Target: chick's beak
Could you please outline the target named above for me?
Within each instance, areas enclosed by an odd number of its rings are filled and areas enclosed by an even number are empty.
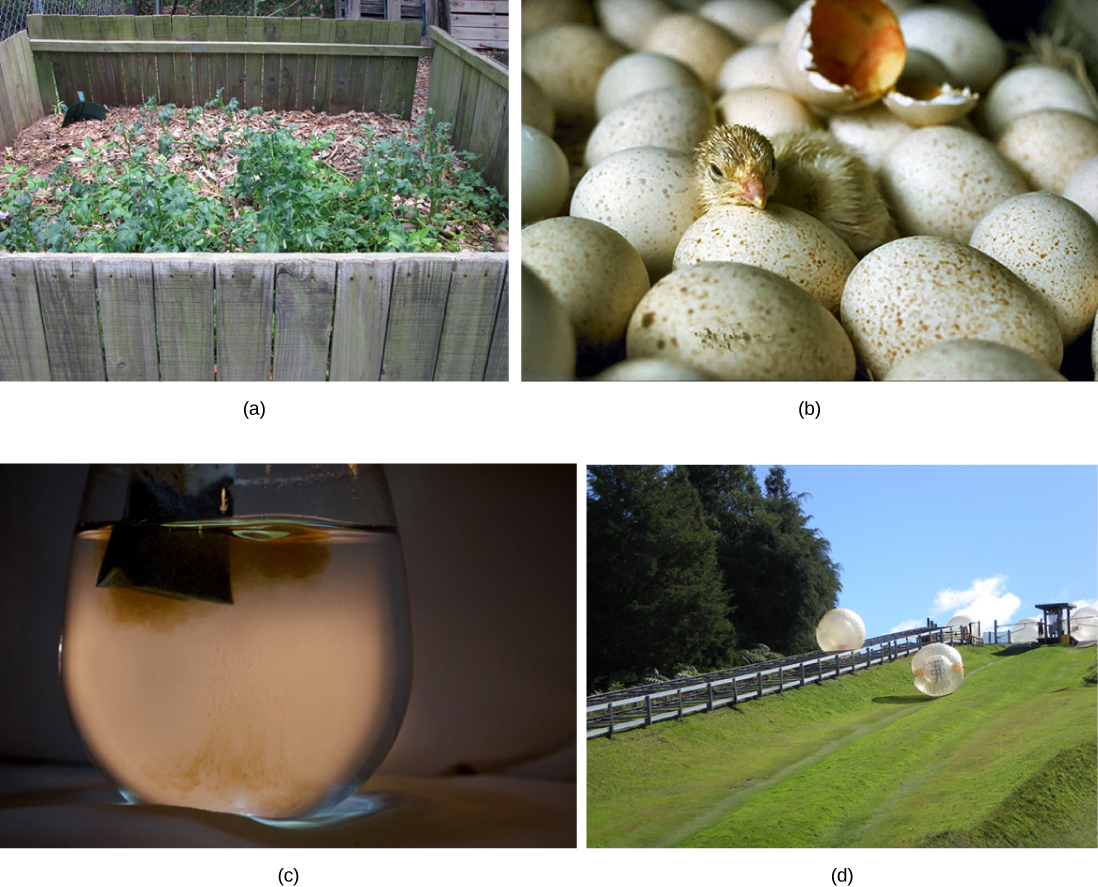
[[[754,176],[743,181],[742,185],[741,198],[747,203],[755,206],[759,208],[764,208],[766,203],[766,197],[765,188],[762,179]]]

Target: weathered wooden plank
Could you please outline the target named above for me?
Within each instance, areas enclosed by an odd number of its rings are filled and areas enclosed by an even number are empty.
[[[327,376],[327,367],[330,345],[336,281],[336,261],[332,259],[294,259],[278,262],[275,273],[274,374],[275,381],[324,381]]]
[[[26,125],[25,120],[28,114],[21,90],[16,88],[18,83],[17,63],[14,54],[14,42],[9,38],[0,42],[0,118],[3,122],[3,132],[5,144],[10,144],[18,135],[21,129]]]
[[[170,103],[180,104],[175,100],[174,87],[175,82],[174,65],[174,55],[169,51],[156,51],[155,60],[158,104],[163,105]],[[161,15],[150,16],[155,41],[170,43],[172,34],[171,16]]]
[[[509,97],[507,89],[498,86],[479,74],[480,86],[476,101],[472,108],[462,108],[462,115],[471,122],[463,136],[455,138],[455,142],[464,150],[472,151],[480,158],[475,165],[487,181],[503,193],[507,194],[507,182],[504,174],[506,169],[508,140],[508,117]]]
[[[102,73],[98,70],[96,54],[85,50],[75,57],[78,68],[76,76],[78,81],[74,85],[77,91],[84,93],[86,99],[96,101],[96,96],[106,94],[106,88]],[[69,20],[67,27],[75,27],[78,41],[98,39],[98,16],[90,15],[64,16]],[[78,93],[66,104],[74,104],[79,98]]]
[[[213,263],[209,257],[185,256],[176,257],[158,256],[153,265],[153,281],[159,342],[161,379],[165,381],[207,381],[214,379],[214,278]]]
[[[263,99],[264,71],[264,57],[260,55],[246,55],[247,84],[247,107],[262,107]],[[264,20],[260,17],[248,16],[246,20],[246,27],[247,43],[254,45],[262,45],[264,41]]]
[[[329,109],[332,114],[341,114],[350,110],[351,94],[351,74],[352,60],[349,55],[339,55],[332,58],[331,67],[331,79]],[[341,20],[334,26],[333,41],[337,44],[350,44],[353,39],[351,24]]]
[[[39,300],[34,258],[20,257],[3,257],[0,261],[0,381],[47,381],[51,379],[48,353]]]
[[[437,381],[479,381],[484,379],[490,346],[495,328],[506,264],[506,260],[487,256],[483,258],[469,257],[453,264],[444,320],[438,348],[438,355],[433,378]]]
[[[153,262],[145,257],[111,257],[96,260],[96,271],[107,381],[157,381],[159,377],[153,282]]]
[[[102,381],[105,377],[96,306],[94,268],[90,256],[45,255],[35,260],[39,301],[50,364],[50,377],[55,381]]]
[[[214,83],[211,74],[211,64],[215,56],[215,53],[193,53],[190,58],[193,80],[192,102],[195,106],[204,105],[214,98],[217,87],[224,86],[224,82]],[[195,40],[209,44],[209,22],[207,16],[186,16],[188,27],[187,41]]]
[[[77,81],[82,82],[84,78],[78,76],[80,64],[83,60],[83,55],[68,53],[62,55],[51,53],[50,56],[53,68],[59,103],[70,104],[77,101],[76,92],[84,87],[77,85]],[[64,17],[57,15],[42,15],[42,23],[44,35],[49,38],[66,39]]]
[[[319,112],[326,112],[330,109],[331,97],[332,56],[318,54],[316,67],[314,99],[313,108]],[[317,43],[328,44],[333,43],[336,24],[334,20],[318,20],[319,29]]]
[[[427,107],[434,112],[433,118],[435,124],[445,122],[453,125],[458,112],[463,81],[467,70],[461,59],[445,43],[437,42],[435,48],[435,52],[432,61],[429,83]]]
[[[172,17],[172,38],[176,48],[173,54],[174,72],[173,83],[174,97],[173,101],[180,107],[191,107],[196,103],[193,97],[195,82],[191,53],[183,47],[195,41],[191,38],[193,33],[189,22],[191,16],[177,15]]]
[[[466,64],[476,69],[501,86],[507,86],[509,78],[508,69],[453,39],[450,35],[438,29],[431,29],[432,36],[452,53],[456,55]]]
[[[266,38],[261,34],[257,41],[245,40],[206,41],[143,39],[121,41],[40,39],[32,40],[31,47],[34,51],[63,53],[68,54],[150,52],[185,52],[195,54],[211,54],[230,52],[248,55],[265,55],[272,51],[261,42]],[[414,45],[394,45],[367,42],[347,45],[338,43],[312,43],[299,41],[293,42],[282,41],[278,47],[280,54],[284,52],[301,55],[347,55],[367,57],[377,56],[403,58],[416,58],[431,55],[431,48]],[[277,28],[271,21],[258,18],[259,23],[266,21],[273,32],[282,33],[283,28]],[[383,22],[364,22],[361,24],[386,26]]]
[[[217,311],[217,377],[219,381],[269,381],[272,373],[272,330],[275,263],[268,257],[221,256],[216,265]]]
[[[389,312],[390,297],[395,266],[395,258],[380,256],[340,259],[337,274],[336,303],[333,327],[330,377],[332,381],[380,381]]]
[[[88,57],[93,88],[86,94],[88,99],[103,104],[109,108],[124,103],[118,69],[118,57],[114,55],[95,54]],[[87,32],[92,38],[111,39],[116,38],[113,16],[91,16],[91,25],[94,25],[94,31],[89,24]]]
[[[485,371],[485,381],[507,381],[509,377],[509,271],[506,264],[499,307]]]
[[[433,257],[408,257],[397,260],[390,303],[389,325],[382,368],[382,380],[411,380],[428,381],[433,378],[450,281],[450,260]]]
[[[450,0],[449,5],[452,18],[456,13],[477,12],[504,14],[508,13],[508,0]]]
[[[272,52],[269,44],[274,44],[280,42],[282,37],[282,22],[275,19],[263,19],[263,42],[266,46],[263,58],[263,84],[261,104],[264,110],[271,111],[279,109],[279,90],[281,79],[281,69],[282,61],[280,52]]]
[[[316,91],[318,71],[318,62],[319,56],[315,53],[303,53],[299,59],[298,77],[296,83],[296,91],[293,102],[294,108],[300,110],[315,110],[314,98]],[[315,18],[300,19],[300,33],[298,39],[308,45],[315,45],[319,43],[320,31],[320,20]]]
[[[47,52],[36,53],[32,49],[31,53],[38,85],[38,91],[43,108],[43,113],[48,113],[46,109],[52,110],[58,101],[51,54]],[[43,33],[42,21],[43,17],[41,14],[27,16],[27,28],[28,38],[42,37]]]
[[[295,106],[301,66],[301,56],[291,51],[284,51],[280,58],[278,109],[287,111],[296,110]],[[300,18],[282,19],[282,41],[289,43],[300,44],[301,22]]]
[[[26,105],[28,116],[28,124],[37,120],[45,113],[41,101],[33,58],[29,46],[29,40],[25,31],[21,31],[9,38],[13,42],[16,67],[15,74],[17,78],[16,87],[22,91]]]
[[[246,57],[240,53],[227,51],[225,57],[225,77],[226,91],[223,97],[226,104],[234,97],[242,108],[248,108]],[[245,17],[237,16],[224,17],[224,40],[232,42],[243,42],[247,35],[247,21]],[[213,25],[211,25],[211,38],[214,38]]]
[[[227,104],[229,100],[229,83],[226,53],[218,52],[209,55],[209,75],[211,98],[216,98],[219,88],[221,92],[221,100]],[[207,25],[210,43],[227,42],[227,16],[221,15],[207,17]]]
[[[377,111],[380,105],[383,68],[383,58],[355,56],[351,64],[349,101],[350,109],[357,111]],[[351,22],[351,30],[352,42],[360,44],[377,44],[381,42],[384,23],[365,20]]]
[[[417,61],[412,59],[385,57],[383,63],[381,94],[379,104],[379,111],[406,119],[411,117]],[[419,31],[415,23],[387,22],[387,39],[393,43],[406,45],[413,40],[418,45]]]
[[[452,140],[455,146],[469,147],[476,136],[473,129],[473,112],[479,100],[481,88],[484,78],[480,73],[465,66],[460,96],[458,100],[453,121]]]
[[[119,89],[119,101],[127,106],[139,105],[143,103],[140,63],[138,53],[122,53],[117,56],[117,65]],[[137,33],[135,16],[112,16],[113,21],[111,25],[115,40],[136,40]],[[101,33],[104,25],[101,21]]]
[[[156,63],[155,56],[150,53],[135,53],[136,63],[137,90],[140,96],[139,103],[143,104],[151,98],[159,95],[156,71]],[[139,16],[134,18],[135,37],[139,40],[147,39],[151,40],[153,31],[151,17],[147,16]]]

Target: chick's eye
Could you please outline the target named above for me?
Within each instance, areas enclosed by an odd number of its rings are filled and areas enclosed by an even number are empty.
[[[709,168],[710,174],[713,179],[719,179],[723,178],[723,174],[720,168],[715,164],[711,164]]]

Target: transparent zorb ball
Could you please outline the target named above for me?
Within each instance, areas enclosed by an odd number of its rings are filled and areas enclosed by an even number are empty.
[[[1094,607],[1082,607],[1071,613],[1071,635],[1077,643],[1082,643],[1098,640],[1098,610]]]
[[[816,632],[817,640],[821,650],[830,652],[860,649],[865,641],[866,633],[863,621],[853,610],[837,608],[826,613],[819,622]]]
[[[911,884],[922,885],[929,887],[964,887],[964,870],[961,866],[961,861],[951,853],[947,853],[943,850],[936,850],[929,853],[923,853],[916,864],[911,866]]]
[[[1018,622],[1011,632],[1011,643],[1036,643],[1039,637],[1038,628],[1040,620],[1035,617],[1025,617]]]
[[[959,688],[964,679],[963,661],[961,655],[950,645],[939,643],[933,643],[922,648],[912,659],[912,670],[915,687],[921,692],[927,695],[937,697],[949,695]]]

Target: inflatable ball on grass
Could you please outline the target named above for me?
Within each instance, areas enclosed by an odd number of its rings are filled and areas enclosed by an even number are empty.
[[[915,687],[924,694],[935,697],[949,695],[959,688],[964,679],[963,661],[960,654],[950,645],[939,643],[933,643],[922,648],[912,660],[912,670]]]

